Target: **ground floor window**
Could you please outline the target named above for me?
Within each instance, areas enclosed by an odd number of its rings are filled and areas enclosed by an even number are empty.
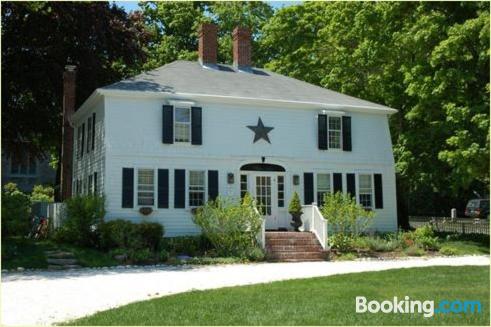
[[[189,171],[189,206],[193,207],[202,206],[205,201],[205,171]]]
[[[359,177],[359,202],[363,207],[367,209],[371,209],[373,204],[372,197],[373,199],[372,180],[372,175],[370,174],[360,174]]]
[[[319,173],[318,175],[317,173],[317,202],[318,206],[322,206],[324,202],[324,195],[331,192],[331,187],[330,189],[331,181],[330,174],[323,173]]]
[[[284,208],[284,176],[278,176],[277,182],[278,194],[278,207],[282,208],[283,206]]]
[[[154,206],[154,169],[138,169],[138,173],[137,200],[138,205],[143,205]]]

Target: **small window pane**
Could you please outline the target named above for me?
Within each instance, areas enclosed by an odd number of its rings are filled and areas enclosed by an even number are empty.
[[[205,171],[189,171],[189,206],[202,206],[205,201]]]
[[[176,114],[175,121],[178,122],[184,122],[189,123],[190,121],[190,109],[188,108],[176,108],[175,111],[175,116]]]
[[[368,174],[360,174],[359,177],[359,201],[362,206],[367,209],[371,209],[372,207],[372,175]]]
[[[138,169],[138,205],[145,205],[154,206],[154,171],[151,169]]]
[[[280,207],[280,208],[284,207],[284,176],[278,176],[278,181],[277,185],[278,189],[278,207]]]
[[[241,175],[240,178],[240,190],[241,198],[243,199],[248,190],[247,191],[248,182],[247,175]]]
[[[341,118],[339,117],[329,117],[329,130],[328,135],[329,147],[337,149],[341,148]]]

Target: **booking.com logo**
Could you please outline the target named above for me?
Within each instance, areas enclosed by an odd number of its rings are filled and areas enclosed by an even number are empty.
[[[411,300],[407,295],[400,301],[396,296],[391,300],[378,301],[374,300],[368,301],[366,297],[362,296],[356,296],[356,313],[366,313],[367,311],[371,313],[376,313],[380,312],[385,313],[422,313],[426,318],[434,316],[434,314],[439,313],[445,314],[450,313],[481,313],[482,307],[480,301],[474,300],[451,300],[441,300],[435,307],[435,302],[431,300],[419,301],[421,300]]]

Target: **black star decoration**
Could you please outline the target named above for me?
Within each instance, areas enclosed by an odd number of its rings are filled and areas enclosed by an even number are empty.
[[[263,139],[269,143],[271,144],[268,134],[268,133],[275,128],[271,127],[268,127],[264,126],[264,125],[260,117],[259,117],[257,126],[247,126],[247,128],[251,129],[255,134],[254,140],[253,143],[257,142],[258,140]]]

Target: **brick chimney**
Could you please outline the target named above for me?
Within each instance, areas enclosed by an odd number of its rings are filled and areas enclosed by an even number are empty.
[[[233,66],[237,69],[243,71],[251,71],[251,33],[249,29],[245,27],[236,27],[233,31],[232,38],[233,36]]]
[[[71,65],[67,65],[63,74],[63,114],[62,137],[61,165],[60,180],[60,184],[61,188],[60,192],[61,196],[61,200],[65,200],[71,197],[72,193],[72,172],[73,150],[73,128],[71,124],[72,119],[75,109],[76,83],[76,66]]]
[[[217,33],[218,29],[215,24],[207,23],[203,23],[200,27],[198,32],[199,38],[199,62],[204,66],[209,66],[214,67],[217,63]]]

